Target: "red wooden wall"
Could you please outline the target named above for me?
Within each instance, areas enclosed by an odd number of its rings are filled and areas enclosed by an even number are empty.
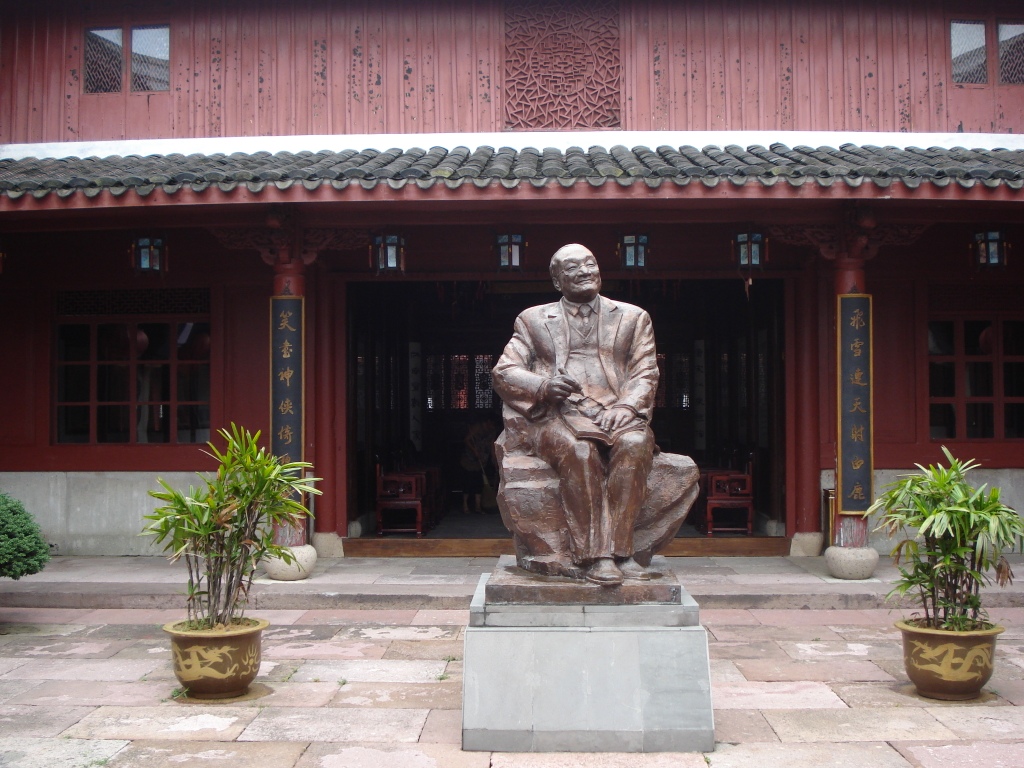
[[[55,295],[66,290],[125,290],[206,287],[210,289],[210,322],[213,329],[211,396],[212,424],[214,430],[234,422],[265,433],[269,425],[269,338],[267,310],[271,287],[271,271],[253,252],[224,250],[206,233],[183,230],[175,232],[171,269],[165,277],[137,276],[131,270],[127,248],[129,231],[100,232],[72,231],[13,236],[7,239],[19,259],[8,262],[0,282],[0,389],[0,471],[102,471],[114,468],[147,471],[186,470],[210,464],[195,444],[56,444],[53,437],[54,341]]]
[[[351,2],[247,0],[156,0],[146,3],[65,0],[43,4],[5,3],[0,19],[0,143],[158,137],[501,131],[505,129],[505,8],[500,0],[355,0]],[[621,129],[691,130],[1024,131],[1024,86],[958,86],[950,83],[949,23],[951,19],[1023,20],[1024,7],[1004,0],[831,0],[620,0],[617,17],[620,53]],[[171,24],[171,91],[118,95],[81,94],[82,30],[92,25]]]

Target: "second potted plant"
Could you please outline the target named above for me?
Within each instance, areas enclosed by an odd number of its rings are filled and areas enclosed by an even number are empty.
[[[204,484],[182,493],[158,478],[163,490],[150,491],[150,495],[164,503],[151,513],[142,534],[154,536],[173,560],[184,559],[188,570],[187,619],[163,626],[171,638],[175,675],[189,696],[197,698],[226,698],[243,694],[258,673],[261,657],[260,635],[269,622],[244,616],[253,577],[260,560],[269,555],[290,562],[289,550],[273,543],[273,525],[293,525],[310,513],[301,501],[304,493],[319,493],[312,484],[318,479],[301,476],[310,463],[283,461],[258,445],[259,435],[232,424],[229,430],[218,431],[227,444],[221,452],[210,442],[208,454],[219,462],[214,475],[200,475]]]
[[[977,698],[993,671],[996,636],[1005,629],[990,622],[982,603],[981,587],[994,581],[1002,587],[1011,582],[1013,573],[1003,553],[1017,545],[1024,530],[1024,519],[1001,501],[999,488],[972,487],[964,476],[979,465],[973,460],[959,461],[943,446],[948,465],[917,466],[919,471],[892,482],[865,513],[881,515],[877,528],[899,538],[892,552],[900,574],[889,597],[915,597],[922,613],[897,624],[902,633],[906,673],[922,696],[948,700]]]

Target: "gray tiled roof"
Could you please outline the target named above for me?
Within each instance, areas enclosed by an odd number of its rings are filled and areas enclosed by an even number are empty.
[[[228,192],[239,186],[257,192],[270,185],[282,190],[298,184],[311,191],[327,184],[339,190],[354,184],[368,189],[385,183],[392,188],[499,184],[506,187],[587,184],[591,185],[644,183],[652,188],[666,183],[682,186],[695,182],[708,186],[724,183],[770,187],[776,184],[799,186],[807,184],[887,187],[895,180],[911,188],[922,184],[1021,188],[1024,184],[1024,150],[951,148],[901,148],[846,144],[838,148],[799,146],[792,148],[776,143],[769,146],[671,147],[624,146],[557,149],[470,147],[344,151],[125,156],[0,160],[0,194],[15,199],[27,194],[41,199],[49,194],[94,196],[105,188],[117,196],[130,190],[143,197],[159,186],[170,194],[186,187],[198,191],[214,186]]]

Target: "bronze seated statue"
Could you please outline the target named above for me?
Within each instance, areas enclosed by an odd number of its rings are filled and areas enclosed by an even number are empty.
[[[518,565],[531,572],[583,579],[586,570],[572,561],[569,532],[565,522],[559,490],[559,476],[543,459],[531,454],[529,447],[516,437],[526,425],[516,423],[524,417],[506,406],[504,410],[506,429],[494,444],[500,477],[497,498],[504,525],[512,532]],[[647,497],[636,519],[634,530],[634,559],[643,566],[649,565],[652,557],[675,536],[698,495],[698,469],[691,457],[656,451],[651,471],[647,478]]]
[[[659,376],[651,317],[639,307],[600,296],[601,275],[594,255],[581,244],[561,247],[551,259],[550,274],[562,300],[529,308],[517,317],[513,335],[493,370],[494,390],[502,398],[505,430],[494,445],[500,473],[498,504],[507,527],[513,532],[519,565],[529,571],[580,578],[611,588],[627,579],[648,580],[656,575],[647,569],[653,554],[676,534],[697,494],[697,467],[688,457],[659,453],[650,427]]]

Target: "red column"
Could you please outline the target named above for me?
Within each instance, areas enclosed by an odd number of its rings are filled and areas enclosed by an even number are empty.
[[[819,316],[817,272],[814,261],[805,268],[799,283],[795,309],[795,377],[796,381],[793,424],[794,429],[795,495],[795,533],[814,533],[820,531],[820,448],[819,373],[821,368],[818,351],[818,332]]]

